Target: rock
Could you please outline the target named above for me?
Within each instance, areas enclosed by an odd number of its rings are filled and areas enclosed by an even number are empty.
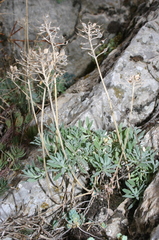
[[[88,0],[84,1],[64,0],[60,1],[56,0],[52,1],[47,0],[39,2],[32,0],[30,3],[28,0],[28,11],[29,15],[28,24],[30,47],[34,46],[34,41],[39,40],[37,33],[38,33],[38,27],[41,25],[45,18],[49,18],[53,25],[61,28],[61,34],[59,35],[64,37],[64,41],[68,41],[68,45],[66,49],[70,63],[67,68],[67,72],[70,74],[74,74],[76,79],[92,69],[86,69],[92,64],[92,60],[88,54],[81,51],[80,46],[80,41],[77,35],[77,28],[81,27],[80,21],[84,21],[87,22],[92,21],[102,25],[105,38],[113,37],[117,31],[109,30],[114,33],[110,37],[107,31],[107,27],[110,22],[114,21],[119,22],[123,25],[128,23],[133,16],[130,14],[131,4],[125,6],[119,1],[96,1]],[[3,44],[4,51],[1,54],[1,58],[4,59],[3,65],[9,63],[10,56],[12,52],[19,58],[19,52],[23,49],[24,35],[26,24],[25,16],[26,12],[25,1],[21,0],[20,4],[18,0],[14,0],[14,2],[1,1],[1,13],[0,18],[2,31],[4,40],[0,46]],[[19,41],[14,41],[13,39],[17,39]],[[136,6],[140,5],[136,2]]]
[[[5,238],[2,239],[4,240],[13,240],[13,239],[9,237],[5,237]]]
[[[137,209],[134,216],[136,224],[136,233],[143,234],[149,234],[153,231],[151,230],[156,227],[159,223],[159,187],[158,189],[159,183],[159,172],[158,172],[153,180],[146,189],[144,193],[142,202],[138,208]],[[152,234],[154,237],[156,233],[157,235],[158,230],[157,228],[154,235]]]
[[[155,228],[154,229],[151,234],[150,239],[151,240],[158,240],[159,238],[159,225]]]
[[[106,222],[113,214],[114,213],[112,209],[104,207],[103,207],[99,209],[98,208],[98,212],[96,216],[95,217],[95,221],[98,222],[103,223],[101,222]]]
[[[70,180],[66,190],[66,186],[63,180],[63,178],[59,178],[59,179],[55,181],[50,181],[45,178],[38,181],[30,182],[26,181],[26,179],[22,179],[18,184],[15,189],[15,186],[7,192],[4,196],[1,196],[0,201],[1,202],[0,207],[0,223],[1,223],[10,217],[14,217],[20,213],[27,216],[32,216],[36,213],[40,213],[47,209],[45,216],[48,222],[52,219],[52,213],[56,211],[61,206],[62,202],[66,196],[65,194],[65,190],[67,191],[67,198],[68,202],[72,197],[71,192],[72,194],[72,183],[75,189],[74,191],[75,197],[82,192],[82,188],[75,183],[74,179],[68,179]],[[82,176],[77,179],[85,186],[85,180]],[[52,179],[51,174],[50,175],[50,179]],[[50,215],[50,218],[47,217]]]
[[[1,205],[0,207],[1,223],[9,217],[14,217],[20,211],[21,207],[24,215],[26,215],[25,214],[29,216],[34,215],[37,210],[39,212],[43,210],[44,203],[46,208],[51,207],[52,203],[45,193],[42,190],[38,182],[23,182],[21,181],[15,190],[11,190],[11,194],[8,195],[4,198],[1,197]],[[44,185],[44,181],[42,184]]]
[[[149,73],[153,76],[153,78],[157,80],[158,82],[159,80],[159,56],[154,56],[156,57],[152,58],[150,64],[148,66]]]
[[[116,33],[120,32],[121,28],[121,26],[119,22],[117,21],[113,21],[109,23],[107,29],[109,33]]]
[[[106,75],[104,79],[110,95],[112,101],[117,122],[123,122],[126,124],[130,121],[131,124],[139,124],[150,115],[153,111],[155,107],[156,100],[158,95],[159,85],[156,79],[150,74],[148,69],[148,65],[151,60],[156,54],[158,50],[158,44],[157,37],[159,29],[156,32],[152,26],[155,25],[156,28],[156,22],[159,17],[151,22],[151,28],[149,23],[145,24],[138,33],[133,39],[130,44],[116,63],[113,69]],[[107,98],[101,83],[99,87],[92,92],[92,96],[90,100],[86,99],[87,100],[81,103],[87,105],[86,110],[81,113],[78,117],[74,119],[74,123],[79,119],[84,120],[88,115],[95,123],[97,128],[105,128],[109,129],[112,128],[112,123],[111,112]],[[140,80],[139,82],[134,83],[135,87],[135,91],[133,99],[133,112],[129,115],[131,103],[132,95],[132,86],[131,81],[135,81],[135,77],[139,76]],[[144,61],[134,61],[130,60],[130,56],[140,55],[139,54],[143,57]]]
[[[124,234],[126,233],[128,224],[128,220],[126,216],[126,206],[129,200],[130,199],[125,199],[117,208],[114,212],[114,213],[111,217],[106,224],[107,226],[105,230],[106,230],[106,234],[109,240],[116,240],[117,238],[117,234],[121,233]]]
[[[158,154],[159,150],[158,152],[159,146],[159,124],[155,122],[157,121],[156,120],[155,118],[153,122],[153,120],[149,122],[148,127],[150,124],[150,129],[148,131],[145,135],[143,140],[142,143],[145,147],[151,147],[157,151]]]
[[[129,121],[132,125],[141,124],[152,114],[155,109],[157,101],[159,88],[158,73],[158,57],[156,56],[159,51],[158,45],[159,33],[159,11],[158,7],[147,16],[142,16],[134,27],[136,35],[132,34],[133,39],[129,38],[108,56],[101,66],[102,71],[105,83],[108,89],[114,108],[115,116],[118,123],[122,122],[126,125]],[[94,71],[83,77],[58,98],[59,118],[59,122],[67,125],[72,124],[76,124],[78,120],[85,120],[87,116],[94,122],[93,128],[106,129],[110,130],[114,127],[108,100],[101,84],[97,70]],[[29,216],[36,212],[40,212],[48,208],[47,214],[54,212],[59,205],[57,203],[63,196],[63,192],[52,191],[55,202],[54,204],[37,182],[32,183],[24,182],[20,182],[16,189],[12,189],[11,193],[5,198],[1,198],[0,214],[2,222],[8,217],[16,214],[18,210],[22,207],[23,213]],[[55,1],[56,10],[49,7],[50,1],[43,1],[40,6],[48,11],[52,18],[55,17],[55,21],[62,25],[63,30],[67,38],[73,43],[72,47],[68,46],[68,53],[74,54],[73,50],[79,43],[78,37],[74,39],[74,34],[75,28],[78,24],[78,18],[88,18],[89,15],[92,19],[99,19],[104,22],[103,12],[98,18],[91,12],[94,7],[96,15],[98,10],[106,12],[102,4],[109,4],[104,6],[110,6],[113,1],[92,1],[81,1],[83,5],[79,9],[79,2],[72,4],[72,1],[63,1],[60,5]],[[145,191],[142,203],[135,212],[136,230],[137,234],[151,233],[151,240],[155,240],[158,233],[158,227],[154,229],[159,223],[159,192],[158,188],[159,180],[159,172],[155,178]],[[125,207],[128,200],[125,200],[114,212],[107,224],[106,233],[109,239],[115,239],[118,233],[125,233],[128,224]],[[88,61],[80,55],[80,61],[72,56],[72,61],[78,61],[78,69],[81,66],[88,66]],[[46,108],[44,118],[44,122],[50,124],[50,109]],[[69,25],[65,28],[64,21],[68,25],[70,14],[68,8],[69,4],[75,21],[70,23],[71,27]],[[120,2],[115,0],[115,5],[112,5],[111,11],[114,12],[113,21],[117,21],[116,5]],[[34,14],[39,11],[35,8],[35,2],[32,0],[32,14],[37,16],[37,20],[41,18],[40,14]],[[14,5],[13,9],[17,10],[18,2],[17,0],[8,4],[10,8]],[[157,132],[151,132],[152,136],[156,135],[155,146],[158,149],[158,143]],[[41,180],[41,184],[47,193],[48,192],[46,182]],[[85,69],[79,70],[75,67],[74,72],[78,71],[78,75],[82,74]],[[131,102],[133,99],[133,110],[130,114]],[[23,35],[19,31],[16,36],[19,38]],[[87,15],[84,15],[84,5],[86,7]],[[137,4],[137,1],[131,1],[131,5]],[[22,10],[19,19],[25,14]],[[133,83],[135,88],[134,96],[132,95],[133,91]],[[82,192],[79,187],[77,194]],[[67,18],[62,18],[64,12]],[[106,20],[105,26],[107,29],[108,23]],[[96,2],[100,3],[97,9]],[[149,1],[150,7],[153,1]],[[101,213],[100,218],[105,216]],[[126,0],[124,5],[128,4]],[[39,114],[39,122],[41,117]],[[139,26],[141,28],[138,32]]]
[[[101,66],[102,71],[104,75],[104,81],[106,85],[113,105],[116,121],[119,123],[123,122],[125,125],[129,123],[133,125],[140,125],[152,114],[155,109],[158,96],[159,87],[159,83],[156,77],[158,73],[156,68],[156,76],[153,68],[153,75],[150,73],[149,64],[153,65],[153,61],[158,51],[159,25],[155,24],[159,19],[159,9],[157,9],[154,14],[150,14],[146,17],[150,19],[149,23],[144,24],[133,39],[129,42],[125,43],[125,47],[129,43],[129,45],[122,53],[122,44],[118,49],[111,53]],[[109,104],[107,97],[104,91],[102,83],[98,83],[99,78],[97,70],[94,70],[93,72],[84,77],[76,83],[58,99],[59,109],[59,122],[66,124],[76,124],[80,120],[85,120],[88,116],[94,123],[93,128],[106,129],[110,130],[114,128],[113,121]],[[44,117],[47,121],[50,117],[50,109],[46,107],[46,112]],[[109,72],[106,70],[108,65],[114,61],[116,61],[113,68]],[[91,81],[95,83],[94,88],[91,84]],[[133,111],[130,110],[133,104]],[[116,55],[118,56],[118,60],[116,59]]]

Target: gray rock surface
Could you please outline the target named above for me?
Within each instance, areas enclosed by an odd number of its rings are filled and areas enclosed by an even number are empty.
[[[11,188],[5,195],[0,197],[0,223],[1,223],[10,217],[15,217],[19,213],[28,216],[32,216],[37,213],[41,213],[42,211],[47,209],[45,216],[46,217],[50,215],[50,218],[47,219],[51,221],[51,213],[54,213],[57,209],[61,207],[63,200],[64,202],[67,194],[67,201],[71,200],[72,194],[76,196],[82,192],[82,187],[76,184],[74,179],[69,179],[69,183],[66,190],[66,186],[62,177],[57,180],[53,180],[54,184],[45,178],[38,181],[30,182],[26,181],[26,179],[21,180],[16,187]],[[85,180],[79,176],[78,180],[85,186]],[[73,185],[75,189],[74,192],[73,194],[72,192]],[[50,175],[50,179],[52,179],[51,174]]]
[[[159,10],[157,9],[150,12],[146,19],[139,18],[138,24],[146,22],[132,40],[127,40],[125,49],[121,46],[116,50],[113,51],[103,63],[101,67],[104,74],[104,80],[113,103],[116,119],[119,122],[135,124],[140,124],[152,114],[158,103],[159,80],[158,69],[158,56],[159,48],[158,44],[159,34]],[[101,128],[110,129],[114,128],[109,105],[102,85],[99,81],[97,70],[95,70],[70,87],[58,100],[59,114],[59,120],[67,125],[72,124],[76,124],[79,119],[83,120],[87,117],[94,121],[94,128]],[[49,1],[40,2],[41,9],[46,9],[54,20],[63,27],[63,33],[67,34],[74,45],[68,47],[68,53],[74,55],[73,47],[75,51],[79,43],[78,37],[73,38],[75,29],[79,19],[87,19],[97,20],[107,26],[110,20],[102,12],[99,17],[95,15],[98,9],[110,8],[112,1],[98,1],[99,8],[95,5],[95,1],[81,1],[82,5],[79,9],[79,2],[73,5],[71,1],[64,1],[60,4],[53,0],[56,7],[56,11],[50,8]],[[12,193],[3,202],[1,198],[1,205],[0,212],[2,221],[9,216],[16,213],[16,205],[24,207],[24,213],[29,215],[35,213],[35,211],[42,211],[44,205],[50,207],[50,211],[54,211],[57,206],[52,206],[52,202],[42,190],[38,183],[31,184],[27,182],[20,182],[16,189],[13,189]],[[153,181],[146,190],[144,196],[142,203],[135,213],[137,230],[139,234],[145,232],[151,233],[152,229],[156,226],[159,217],[158,206],[159,201],[158,184],[159,175],[158,173]],[[127,220],[125,216],[124,202],[118,209],[122,215],[118,216],[118,211],[110,221],[107,230],[107,235],[111,238],[115,238],[117,233],[121,231],[123,225],[127,226]],[[80,63],[76,55],[74,59],[72,56],[72,63],[78,60],[78,64],[70,67],[80,75],[83,72],[78,72],[79,66],[86,65],[90,60],[81,59]],[[18,1],[16,0],[14,2],[10,1],[9,6],[14,8],[14,14],[8,21],[12,23],[16,20]],[[31,14],[37,15],[37,22],[41,17],[39,11],[35,12],[34,1],[30,2]],[[136,81],[133,102],[133,113],[129,115],[132,97],[132,89],[134,80]],[[115,14],[112,19],[117,21],[117,15],[116,11],[121,1],[115,1],[115,5],[111,7]],[[49,123],[50,113],[50,109],[47,107],[44,118],[45,122]],[[156,240],[156,234],[158,234],[158,228],[151,234],[151,240]],[[18,17],[20,21],[24,15],[24,7],[22,7],[21,13]],[[75,20],[70,22],[70,16],[68,8],[70,2],[71,10],[71,18]],[[107,71],[107,67],[110,66],[108,62],[113,62],[114,66]],[[132,7],[137,1],[129,1]],[[16,37],[21,38],[19,30]],[[63,22],[71,24],[65,27]],[[34,39],[34,30],[30,36]],[[146,143],[151,144],[150,137]],[[156,1],[148,1],[149,5]],[[158,141],[157,129],[155,133]],[[158,143],[154,146],[158,149]],[[6,18],[1,16],[3,21]],[[46,183],[42,182],[45,188]],[[84,57],[81,52],[80,57]]]
[[[154,66],[153,62],[156,61],[158,54],[159,25],[157,24],[159,20],[159,9],[148,15],[149,22],[146,23],[139,31],[130,42],[129,45],[122,53],[111,70],[105,74],[104,79],[106,85],[113,105],[115,117],[117,122],[120,122],[140,125],[152,114],[158,102],[159,83],[157,78],[158,70],[153,67],[153,72],[150,66]],[[110,129],[114,128],[111,112],[109,105],[108,100],[103,88],[102,83],[98,83],[99,79],[97,70],[84,77],[64,93],[58,100],[59,108],[59,121],[68,124],[74,124],[79,120],[85,120],[88,116],[94,123],[94,128]],[[118,54],[122,50],[117,49],[109,55],[109,61],[113,61],[114,55]],[[49,122],[50,115],[48,107],[44,117],[46,122]],[[106,59],[101,67],[102,70],[107,67],[108,61]],[[133,102],[133,110],[130,114],[131,105]],[[133,86],[134,88],[134,95],[133,92]]]
[[[120,22],[120,26],[125,26],[130,20],[133,15],[131,11],[132,6],[136,7],[139,3],[131,1],[131,2],[125,6],[121,1],[113,1],[108,0],[104,1],[97,1],[87,0],[83,1],[65,0],[60,1],[56,0],[50,1],[48,0],[42,1],[33,0],[28,2],[28,11],[29,15],[28,24],[29,28],[28,30],[29,34],[30,46],[32,46],[34,40],[38,40],[38,28],[43,22],[45,18],[49,18],[53,25],[61,28],[61,37],[64,36],[64,41],[68,41],[68,44],[66,48],[70,64],[67,66],[67,72],[75,75],[75,79],[88,71],[88,67],[92,61],[89,55],[81,51],[80,46],[80,39],[77,35],[77,28],[81,28],[81,20],[86,22],[91,21],[96,22],[102,26],[105,33],[105,38],[109,39],[115,35],[115,31],[113,34],[108,34],[107,29],[108,25],[113,21]],[[18,0],[12,1],[2,1],[1,6],[1,10],[0,21],[2,25],[2,33],[5,34],[6,39],[3,44],[2,58],[9,61],[10,57],[8,53],[12,51],[18,56],[25,39],[25,28],[27,27],[25,15],[26,15],[26,11],[25,0],[20,1]],[[22,40],[15,43],[14,44],[13,39]],[[16,31],[21,27],[23,27],[20,31]],[[6,42],[10,42],[10,45]],[[38,41],[37,44],[41,44]],[[20,45],[20,48],[16,45]]]
[[[159,145],[159,126],[157,122],[156,124],[152,122],[152,125],[150,121],[150,123],[151,125],[149,126],[151,126],[149,131],[145,134],[143,141],[143,145],[147,147],[147,146],[151,147],[157,151],[158,153]]]
[[[136,231],[136,233],[144,234],[149,233],[159,224],[159,187],[158,189],[159,183],[159,173],[157,173],[154,179],[147,188],[144,193],[143,199],[141,204],[138,208],[135,213]]]
[[[129,199],[125,199],[117,208],[114,212],[114,213],[111,217],[106,224],[107,224],[106,230],[106,234],[108,238],[108,239],[115,240],[117,239],[117,234],[122,233],[124,235],[123,229],[124,231],[128,225],[128,220],[126,214],[126,204],[128,203]]]
[[[155,228],[154,229],[151,234],[150,239],[151,240],[158,240],[159,238],[159,225]]]

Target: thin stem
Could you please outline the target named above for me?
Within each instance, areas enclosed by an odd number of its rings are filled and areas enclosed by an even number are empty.
[[[58,108],[57,95],[57,80],[58,79],[54,78],[54,91],[55,95],[54,93],[55,97],[55,111],[56,117],[57,125],[59,125],[58,120]]]
[[[93,189],[90,190],[84,187],[80,182],[73,171],[71,166],[69,164],[69,166],[71,173],[78,184],[87,192],[88,192],[88,195],[90,192],[90,195],[93,191]]]
[[[123,146],[123,144],[121,140],[119,132],[117,123],[116,121],[113,107],[112,102],[109,95],[107,88],[105,84],[104,79],[101,72],[97,57],[94,50],[93,43],[92,45],[91,30],[89,26],[88,37],[88,38],[92,54],[96,64],[100,78],[102,82],[104,90],[106,94],[109,104],[111,112],[111,113],[115,127],[118,139],[121,146],[122,150],[125,160],[127,159]]]
[[[51,191],[49,178],[46,165],[46,159],[45,148],[47,152],[48,155],[48,151],[45,145],[44,136],[43,120],[44,116],[44,108],[46,96],[46,88],[44,88],[43,98],[42,103],[41,120],[41,127],[40,136],[42,145],[42,149],[43,163],[44,168],[46,176],[47,185],[50,193],[50,197],[51,195]]]
[[[60,142],[63,153],[66,159],[67,159],[67,157],[64,147],[61,135],[58,124],[56,117],[55,111],[54,110],[52,98],[49,86],[47,84],[48,95],[49,93],[49,99],[51,107],[51,111],[53,115],[53,119],[54,119],[57,132]]]

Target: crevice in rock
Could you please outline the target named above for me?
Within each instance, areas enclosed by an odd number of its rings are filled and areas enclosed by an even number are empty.
[[[82,6],[80,1],[78,0],[74,0],[73,4],[72,4],[74,8],[78,5],[78,12],[75,24],[74,25],[74,30],[71,34],[67,36],[67,35],[64,36],[66,41],[69,43],[73,41],[75,38],[76,40],[77,33],[76,35],[77,31],[77,26],[79,23],[80,18],[80,14]]]
[[[123,40],[118,47],[109,54],[107,58],[103,61],[101,65],[102,75],[104,76],[111,70],[115,63],[121,55],[124,50],[129,46],[129,44],[133,38],[138,32],[141,28],[148,20],[147,18],[149,14],[151,11],[155,11],[159,4],[158,2],[154,2],[150,8],[148,8],[146,7],[146,3],[145,5],[144,3],[146,12],[143,11],[143,12],[144,13],[139,15],[140,11],[138,9],[136,10],[137,16],[134,12],[134,16],[127,26],[123,32]],[[100,80],[101,79],[97,80],[100,81]]]

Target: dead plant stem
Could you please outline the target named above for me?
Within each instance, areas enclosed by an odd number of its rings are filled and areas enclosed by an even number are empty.
[[[44,169],[45,171],[47,184],[50,195],[50,196],[52,195],[51,192],[50,183],[48,174],[46,164],[46,158],[45,149],[47,153],[48,156],[48,151],[45,145],[44,136],[44,130],[43,126],[44,127],[43,123],[44,115],[44,108],[46,96],[46,88],[44,88],[43,98],[42,103],[41,120],[41,127],[40,131],[41,137],[42,148],[43,162]]]
[[[105,84],[104,79],[102,75],[100,67],[98,61],[94,48],[92,42],[91,34],[92,33],[88,32],[88,38],[92,54],[93,54],[93,59],[94,57],[95,61],[98,71],[99,75],[103,85],[104,90],[106,94],[109,104],[111,112],[111,113],[115,127],[115,128],[117,135],[122,151],[122,152],[124,156],[126,162],[127,156],[126,158],[125,149],[124,151],[122,140],[121,140],[118,128],[117,122],[115,116],[113,107],[112,103],[112,99],[111,101],[107,88]],[[90,27],[89,30],[90,32]]]

